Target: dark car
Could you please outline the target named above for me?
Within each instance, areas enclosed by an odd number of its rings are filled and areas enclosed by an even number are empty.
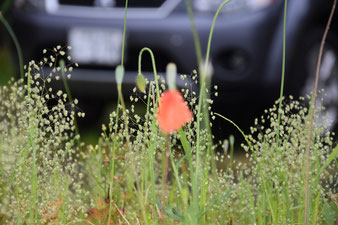
[[[124,16],[124,0],[15,0],[13,11],[14,27],[24,51],[25,59],[41,59],[42,49],[63,45],[72,45],[71,57],[74,61],[79,63],[80,67],[73,71],[70,83],[73,95],[85,95],[103,98],[109,96],[114,96],[114,67],[120,63]],[[215,99],[215,104],[222,107],[237,104],[241,110],[246,106],[253,111],[258,110],[254,106],[262,102],[270,102],[278,98],[280,88],[282,68],[283,14],[284,0],[232,0],[223,9],[217,20],[212,41],[210,57],[214,70],[213,83],[218,85],[219,97]],[[179,73],[190,74],[197,67],[194,44],[189,17],[186,11],[186,4],[184,0],[130,0],[128,6],[126,40],[125,76],[124,85],[126,90],[135,85],[138,62],[138,53],[144,47],[150,47],[154,52],[158,70],[163,73],[168,62],[176,62]],[[286,93],[297,95],[309,94],[313,86],[314,74],[319,47],[332,4],[330,0],[294,0],[288,2],[286,26]],[[337,25],[334,18],[326,43],[323,59],[320,82],[320,87],[326,90],[327,96],[322,103],[328,108],[329,118],[336,121],[338,108],[338,90],[337,57],[338,52]],[[203,53],[205,53],[212,20],[221,0],[191,0]],[[151,60],[145,56],[142,66],[143,71],[152,72]],[[151,73],[147,77],[153,79]]]

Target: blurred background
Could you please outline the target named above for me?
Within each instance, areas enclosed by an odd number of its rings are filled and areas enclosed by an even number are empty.
[[[80,106],[87,116],[79,123],[89,143],[97,138],[100,128],[100,124],[107,121],[108,115],[115,107],[117,97],[114,70],[121,60],[125,0],[1,0],[0,7],[3,17],[8,21],[17,37],[21,47],[25,64],[32,59],[39,61],[43,56],[43,49],[52,49],[57,45],[73,47],[68,53],[72,58],[67,63],[72,64],[79,63],[79,68],[74,69],[69,83],[72,95],[80,100]],[[210,59],[213,72],[210,85],[214,111],[224,115],[237,123],[247,132],[255,119],[279,97],[282,69],[282,56],[283,20],[284,0],[231,0],[221,11],[215,27],[210,54]],[[197,86],[192,82],[193,70],[198,68],[198,61],[204,58],[211,24],[218,7],[223,1],[219,0],[191,0],[190,5],[183,0],[129,0],[125,50],[125,65],[126,73],[123,84],[125,99],[129,99],[136,81],[139,51],[144,47],[150,47],[154,52],[157,69],[163,76],[168,62],[176,62],[179,74],[186,74],[188,78],[185,82],[177,78],[179,88],[185,87],[186,81],[192,90],[198,90]],[[285,95],[303,96],[310,93],[313,88],[315,71],[319,47],[332,4],[331,0],[299,0],[288,2],[286,25],[286,70]],[[326,96],[319,103],[327,108],[325,114],[332,123],[330,129],[337,127],[338,109],[338,77],[337,73],[338,37],[337,17],[335,15],[326,43],[320,75],[319,88],[325,90]],[[14,44],[4,24],[0,24],[0,81],[3,85],[12,77],[19,78],[19,63]],[[216,119],[213,127],[215,135],[220,139],[225,138],[236,131],[223,121]],[[193,11],[201,49],[196,53],[191,25],[187,12],[187,8]],[[142,62],[142,70],[149,81],[153,80],[152,67],[150,57],[145,53]],[[62,81],[53,80],[53,86],[63,88]],[[138,108],[142,112],[144,104],[140,103]],[[50,72],[50,68],[44,68],[46,75]]]

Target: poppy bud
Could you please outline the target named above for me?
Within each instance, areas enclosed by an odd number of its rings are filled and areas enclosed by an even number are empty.
[[[142,92],[145,93],[146,83],[146,81],[144,77],[140,72],[137,77],[137,80],[136,81],[138,89]]]
[[[167,82],[169,90],[173,90],[176,89],[176,83],[177,69],[175,64],[173,63],[169,63],[166,68],[166,74]]]
[[[115,70],[115,75],[116,83],[118,84],[122,84],[123,79],[124,75],[124,67],[122,65],[118,65]]]

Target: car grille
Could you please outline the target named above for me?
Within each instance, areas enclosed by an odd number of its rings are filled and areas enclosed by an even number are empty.
[[[59,4],[61,5],[76,6],[103,7],[108,8],[123,8],[125,5],[125,0],[59,0]],[[158,8],[162,6],[162,4],[167,0],[129,0],[128,3],[128,8]]]

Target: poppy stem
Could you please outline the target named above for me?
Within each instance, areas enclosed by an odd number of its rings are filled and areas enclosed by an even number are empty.
[[[168,177],[169,158],[169,156],[170,158],[170,134],[166,135],[166,144],[165,161],[164,175],[163,190],[162,205],[161,212],[162,224],[164,225],[165,223],[165,217],[164,219],[165,213],[165,201],[167,185]]]
[[[143,47],[139,53],[138,69],[138,73],[141,74],[142,58],[142,54],[143,56],[144,51],[147,51],[150,55],[152,63],[154,75],[154,79],[156,87],[156,94],[157,102],[160,98],[160,91],[158,81],[159,78],[157,73],[155,59],[154,55],[151,49],[146,47]],[[157,108],[157,107],[155,104],[154,106],[155,112]]]
[[[320,74],[320,68],[325,42],[335,10],[337,2],[337,0],[334,0],[333,3],[328,21],[321,41],[319,53],[317,61],[316,72],[315,81],[312,98],[311,101],[312,101],[310,107],[311,112],[309,113],[310,119],[308,133],[307,145],[306,152],[306,162],[305,177],[305,181],[304,212],[304,224],[307,225],[309,222],[309,214],[308,210],[309,204],[309,187],[310,171],[309,173],[310,167],[310,150],[312,142],[312,136],[314,119],[315,113],[316,103],[318,84],[318,82]]]
[[[153,84],[152,83],[151,87],[153,98],[153,106],[155,109],[156,105],[155,107],[156,102],[155,89]]]
[[[130,141],[129,132],[128,119],[128,115],[127,113],[125,104],[123,96],[121,84],[119,84],[118,86],[117,84],[118,94],[122,107],[124,126],[124,128],[126,132],[126,140],[128,148],[129,151],[130,149]]]

